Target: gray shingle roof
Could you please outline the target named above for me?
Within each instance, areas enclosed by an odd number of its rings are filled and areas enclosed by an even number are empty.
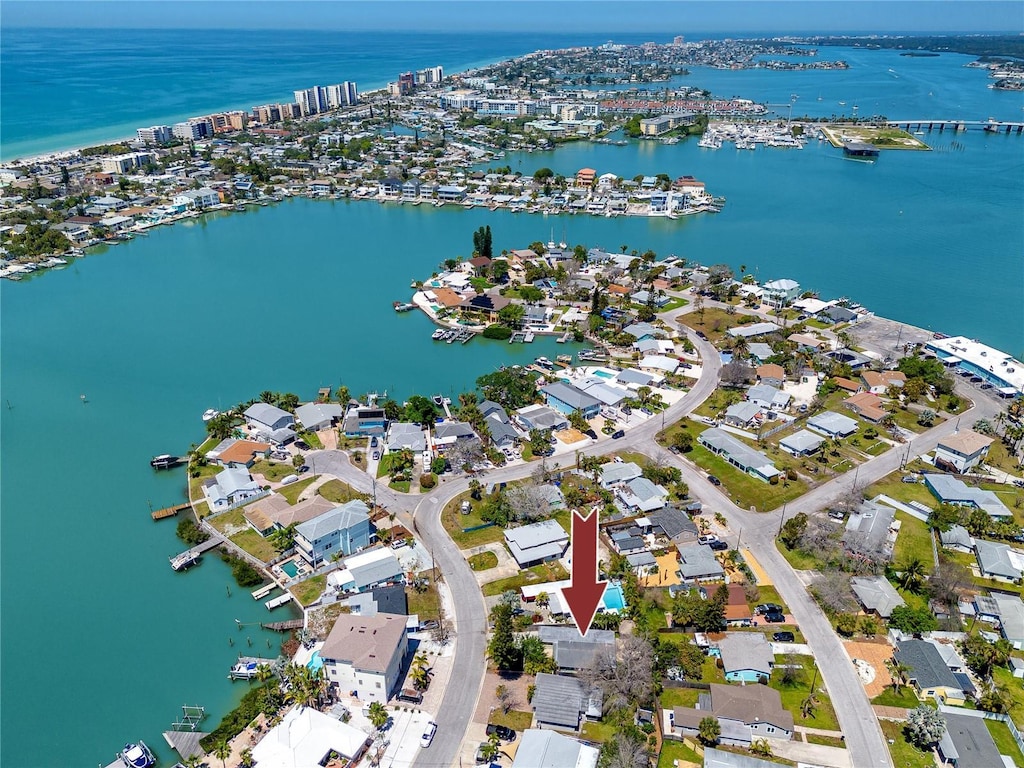
[[[352,528],[369,520],[369,509],[363,501],[355,499],[348,502],[297,526],[295,531],[300,534],[308,541],[313,542],[333,532]]]
[[[585,695],[581,682],[576,678],[539,672],[536,678],[536,688],[532,703],[538,723],[578,730],[581,718],[588,710],[593,711],[597,706],[597,713],[600,713],[597,695],[589,696]]]
[[[959,685],[948,667],[935,647],[929,643],[922,640],[911,640],[897,641],[894,656],[899,663],[904,664],[912,670],[907,674],[909,678],[915,681],[918,687],[923,690],[932,688],[945,687],[959,690]]]
[[[875,576],[873,577],[854,577],[851,581],[851,587],[864,607],[877,612],[882,618],[889,618],[894,608],[906,603],[884,576]]]
[[[1021,577],[1021,572],[1010,560],[1010,547],[1005,544],[975,538],[975,549],[979,567],[983,574],[988,574],[1014,580]]]
[[[512,554],[520,565],[552,557],[560,557],[564,552],[568,544],[568,534],[555,520],[547,520],[520,527],[506,530],[504,534],[506,542]]]
[[[691,533],[696,534],[698,530],[696,526],[685,513],[673,507],[666,507],[661,509],[650,512],[646,516],[650,521],[653,528],[659,528],[668,538],[673,539],[684,533]]]
[[[745,633],[729,632],[718,643],[725,672],[749,670],[770,674],[774,658],[771,647],[762,633]]]
[[[849,435],[856,431],[858,427],[858,423],[853,419],[844,415],[831,411],[826,411],[810,418],[807,423],[809,427],[829,435]]]
[[[957,768],[996,768],[1003,764],[999,751],[989,731],[984,719],[955,714],[945,713],[946,729],[938,747],[947,760],[955,759]]]
[[[802,429],[796,433],[788,436],[780,440],[780,445],[791,450],[796,453],[801,453],[815,450],[823,443],[823,438],[808,430]]]
[[[680,557],[678,569],[683,579],[712,578],[721,578],[724,574],[724,570],[711,549],[704,545],[694,543],[677,546]]]
[[[601,482],[605,487],[621,482],[627,481],[642,476],[642,471],[638,464],[631,462],[607,462],[601,466]]]
[[[574,409],[581,410],[592,408],[601,404],[599,400],[573,386],[560,381],[544,386],[539,390],[547,397],[555,399]]]
[[[599,750],[551,730],[528,729],[524,731],[511,768],[596,768]]]

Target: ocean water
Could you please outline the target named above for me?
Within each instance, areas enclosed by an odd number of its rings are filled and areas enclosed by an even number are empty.
[[[1018,354],[1024,350],[1024,136],[931,133],[932,153],[886,152],[874,163],[849,162],[831,147],[812,141],[805,150],[704,151],[695,144],[567,145],[556,152],[511,154],[499,161],[527,174],[545,165],[566,175],[586,166],[630,177],[642,173],[694,174],[728,202],[722,213],[680,219],[549,217],[352,202],[295,200],[241,214],[219,214],[165,228],[17,284],[0,280],[0,508],[0,564],[3,692],[1,764],[19,766],[107,763],[125,740],[143,738],[170,760],[160,735],[186,703],[207,706],[212,728],[248,684],[227,682],[227,670],[238,652],[255,654],[279,639],[251,624],[269,617],[214,556],[184,575],[171,572],[165,558],[181,549],[170,522],[152,523],[148,511],[181,499],[186,479],[180,471],[155,473],[146,464],[153,454],[183,451],[203,435],[200,414],[273,388],[312,397],[318,387],[346,383],[354,392],[386,390],[399,399],[415,392],[456,395],[494,367],[567,351],[549,338],[529,346],[476,340],[465,346],[438,344],[428,338],[433,326],[418,312],[394,314],[391,301],[409,298],[409,281],[429,275],[444,258],[469,255],[472,230],[490,223],[497,251],[551,238],[619,250],[620,245],[745,267],[760,278],[791,277],[827,296],[847,295],[884,315],[948,333],[964,333]],[[450,39],[448,59],[424,41],[422,57],[414,57],[415,36],[366,36],[342,57],[307,45],[308,71],[300,55],[286,56],[298,33],[249,38],[245,60],[232,38],[220,50],[199,44],[221,33],[145,33],[132,60],[119,59],[132,35],[115,32],[88,57],[66,51],[72,37],[11,40],[5,29],[3,66],[4,157],[10,140],[50,150],[83,131],[107,131],[105,117],[131,125],[278,98],[303,85],[349,78],[369,82],[404,68],[482,60],[576,39],[532,43],[533,38]],[[859,63],[845,73],[701,72],[716,94],[805,101],[844,100],[864,108],[869,97],[918,110],[929,93],[942,93],[939,116],[1009,117],[1015,102],[986,89],[984,73],[962,67],[963,57],[874,59],[869,51],[825,50]],[[35,134],[26,127],[31,69],[18,52],[32,45],[52,48],[67,83],[103,83],[102,89],[81,88],[66,123],[52,103],[40,104]],[[152,97],[132,99],[149,56],[171,58],[172,45],[185,45],[192,58],[167,89],[151,76]],[[43,750],[36,736],[59,708],[59,750]],[[235,77],[248,82],[245,98],[224,100],[232,90]],[[957,82],[954,96],[936,85]]]

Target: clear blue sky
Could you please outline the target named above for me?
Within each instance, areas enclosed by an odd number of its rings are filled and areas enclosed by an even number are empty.
[[[402,0],[353,1],[349,0],[83,0],[1,0],[0,27],[191,28],[452,31],[611,32],[647,32],[691,36],[707,33],[898,32],[1024,32],[1024,0],[723,0],[521,0],[512,3],[499,0],[428,1]]]

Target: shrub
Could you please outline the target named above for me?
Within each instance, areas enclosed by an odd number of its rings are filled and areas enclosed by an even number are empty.
[[[191,547],[202,543],[209,539],[209,534],[202,530],[191,517],[185,517],[177,524],[176,534],[183,542]]]
[[[492,324],[485,328],[482,335],[486,338],[490,339],[505,340],[509,339],[513,333],[512,329],[506,326],[496,324]]]
[[[231,568],[233,576],[240,587],[244,587],[255,586],[263,583],[264,579],[261,573],[242,558],[230,553],[226,552],[222,554],[222,558]]]
[[[433,488],[436,484],[436,477],[432,473],[429,473],[421,475],[420,482],[421,487],[426,489]]]
[[[839,633],[847,637],[852,636],[857,629],[857,617],[850,614],[841,614],[836,621],[836,628]]]

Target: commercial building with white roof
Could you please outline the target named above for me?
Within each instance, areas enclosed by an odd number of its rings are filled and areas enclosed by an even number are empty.
[[[984,379],[1006,396],[1024,393],[1024,364],[1004,352],[963,336],[942,339],[934,339],[925,343],[925,349],[934,352],[938,359],[946,366],[960,368]]]

